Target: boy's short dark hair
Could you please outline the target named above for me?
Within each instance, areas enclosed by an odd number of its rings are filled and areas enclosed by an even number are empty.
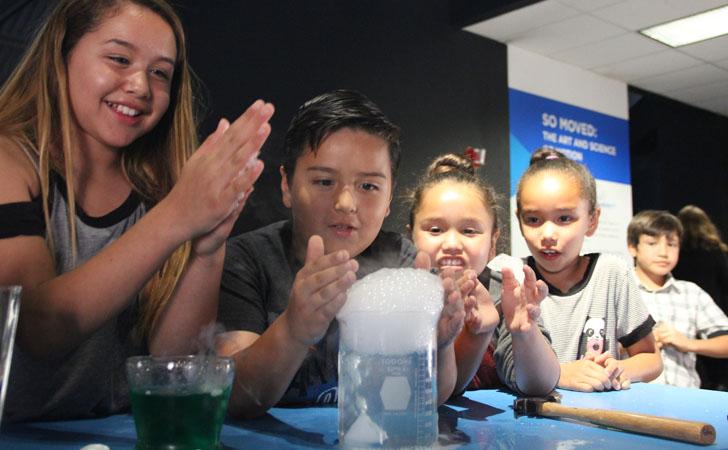
[[[640,236],[645,235],[654,237],[663,235],[667,236],[673,233],[677,235],[678,239],[682,239],[683,228],[678,218],[669,212],[664,210],[644,210],[635,215],[631,220],[628,226],[627,234],[628,244],[634,247],[638,245]]]
[[[394,180],[400,163],[400,129],[384,115],[378,106],[361,93],[351,90],[335,90],[316,97],[308,101],[301,106],[293,118],[287,131],[284,143],[284,153],[282,165],[289,178],[293,176],[297,159],[306,151],[310,150],[315,152],[323,140],[333,133],[344,128],[349,128],[363,131],[383,139],[388,145],[392,174]]]

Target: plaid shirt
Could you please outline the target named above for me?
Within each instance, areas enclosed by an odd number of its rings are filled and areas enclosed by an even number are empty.
[[[652,291],[643,286],[635,274],[639,285],[641,295],[651,315],[658,323],[663,322],[672,326],[689,338],[711,338],[721,335],[728,334],[728,318],[707,293],[694,283],[675,279],[670,275],[665,283],[660,289]],[[664,368],[662,373],[654,382],[664,384],[686,387],[700,387],[700,378],[695,368],[696,360],[696,354],[691,352],[683,353],[671,347],[663,347],[662,352]]]

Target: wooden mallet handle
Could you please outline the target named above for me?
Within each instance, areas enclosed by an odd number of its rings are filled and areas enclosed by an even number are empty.
[[[586,408],[578,408],[565,406],[554,402],[544,402],[541,406],[540,415],[549,417],[564,418],[586,421],[596,424],[634,432],[693,443],[703,445],[709,445],[715,442],[716,436],[715,428],[709,424],[700,422],[676,419],[657,416],[620,411]]]

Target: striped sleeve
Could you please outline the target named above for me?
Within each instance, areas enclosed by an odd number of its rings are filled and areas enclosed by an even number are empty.
[[[613,261],[615,267],[617,290],[616,303],[617,325],[617,340],[626,348],[633,345],[650,334],[655,323],[642,299],[637,283],[631,273],[632,269],[622,260],[615,257]]]

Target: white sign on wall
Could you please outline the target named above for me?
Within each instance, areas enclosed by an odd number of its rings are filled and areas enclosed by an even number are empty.
[[[518,225],[515,196],[519,179],[527,167],[532,153],[541,146],[558,149],[568,157],[585,165],[595,177],[597,184],[597,201],[602,210],[598,229],[595,235],[585,241],[583,253],[597,252],[627,255],[626,228],[632,216],[632,207],[629,150],[628,95],[626,84],[510,46],[508,51],[510,139],[510,162],[511,236],[511,254],[519,257],[528,256],[529,252]]]

